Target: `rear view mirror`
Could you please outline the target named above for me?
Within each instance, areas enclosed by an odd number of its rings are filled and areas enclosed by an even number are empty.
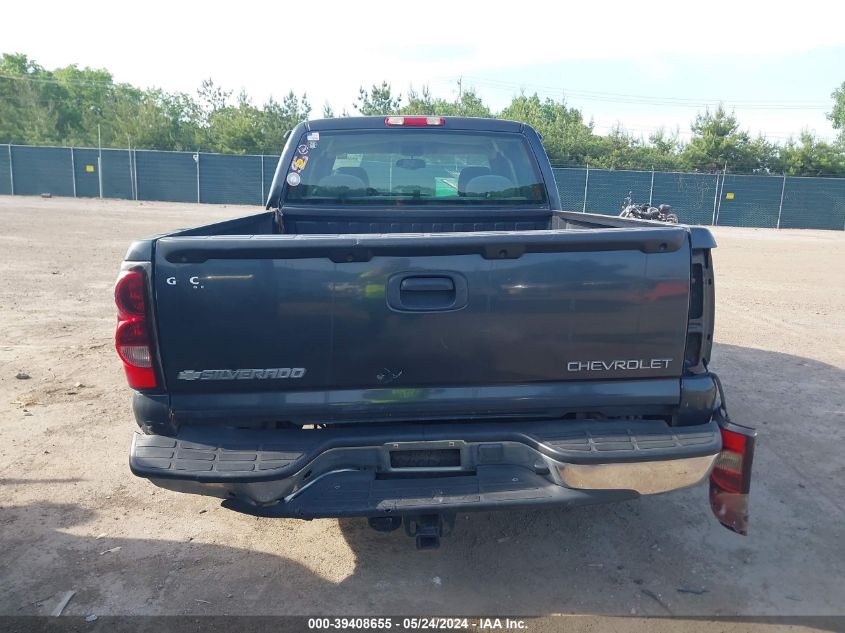
[[[396,161],[395,165],[396,167],[408,170],[416,170],[421,169],[426,167],[426,162],[424,159],[414,158],[409,158],[405,159],[400,159]]]

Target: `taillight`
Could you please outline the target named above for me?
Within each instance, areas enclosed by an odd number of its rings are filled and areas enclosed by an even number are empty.
[[[720,426],[722,441],[722,449],[716,460],[710,476],[710,501],[712,510],[720,522],[726,527],[741,534],[747,534],[748,514],[748,494],[750,490],[751,472],[756,435],[753,429],[722,420]]]
[[[115,300],[119,314],[122,318],[134,316],[144,317],[145,313],[144,276],[142,272],[137,270],[129,270],[121,273],[115,286]]]
[[[388,126],[403,126],[407,127],[418,126],[443,126],[445,121],[443,117],[423,116],[387,116],[384,123]]]
[[[716,461],[710,478],[724,491],[736,494],[747,494],[750,482],[743,482],[743,473],[745,469],[747,437],[721,428],[722,442],[722,449]]]
[[[152,352],[147,317],[144,272],[136,269],[121,272],[115,287],[115,300],[118,310],[118,320],[115,338],[117,352],[123,363],[129,385],[133,388],[152,388],[158,386],[152,360]]]

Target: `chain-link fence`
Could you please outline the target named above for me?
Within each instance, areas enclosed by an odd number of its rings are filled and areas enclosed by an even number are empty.
[[[634,203],[669,204],[684,223],[770,228],[804,228],[845,230],[845,179],[750,175],[613,170],[581,168],[555,168],[555,175],[563,210],[618,215],[629,193]]]
[[[262,205],[266,199],[278,159],[277,155],[233,155],[145,150],[18,146],[0,146],[0,194],[37,195],[44,193],[60,196]],[[746,175],[590,169],[586,168],[554,168],[557,187],[565,210],[615,215],[619,213],[624,199],[630,194],[634,202],[671,205],[683,223],[775,228],[845,229],[845,179]]]
[[[35,195],[46,193],[57,196],[110,198],[165,201],[264,205],[279,156],[275,155],[233,155],[145,150],[17,146],[0,146],[0,194]]]

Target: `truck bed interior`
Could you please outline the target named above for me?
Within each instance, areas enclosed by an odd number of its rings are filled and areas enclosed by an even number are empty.
[[[397,213],[395,209],[385,210],[364,209],[360,210],[323,208],[319,209],[285,207],[284,212],[276,210],[178,232],[172,235],[186,236],[281,235],[335,235],[358,234],[435,233],[509,231],[570,230],[608,228],[667,227],[660,223],[566,211],[553,211],[546,209],[519,210],[463,209],[437,210],[410,209]]]

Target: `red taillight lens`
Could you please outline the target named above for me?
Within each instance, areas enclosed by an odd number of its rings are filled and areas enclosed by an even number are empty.
[[[743,489],[748,482],[744,482],[747,440],[746,436],[721,428],[722,440],[722,450],[716,460],[710,479],[725,492],[740,494],[745,494],[749,490]]]
[[[115,300],[118,310],[120,318],[135,317],[143,317],[145,314],[145,300],[144,277],[143,273],[138,270],[130,270],[122,272],[117,281],[115,288]]]
[[[146,315],[145,278],[142,270],[129,270],[121,273],[115,287],[115,300],[118,310],[118,321],[115,338],[117,352],[123,363],[129,385],[133,388],[152,388],[157,386],[156,374],[153,367],[151,342]]]
[[[384,123],[388,126],[403,126],[407,127],[418,126],[443,126],[445,121],[443,117],[423,116],[387,116]]]
[[[756,440],[756,432],[752,429],[723,419],[719,422],[722,439],[722,449],[717,458],[710,476],[710,504],[713,512],[722,525],[740,534],[747,535],[748,525],[748,495],[750,490],[751,470]]]

